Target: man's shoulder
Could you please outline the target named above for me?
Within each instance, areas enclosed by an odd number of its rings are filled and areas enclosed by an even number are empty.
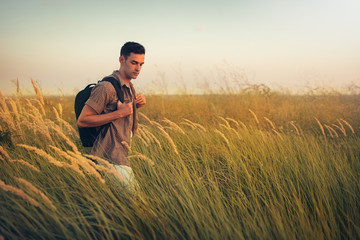
[[[105,92],[109,94],[113,94],[116,93],[114,87],[111,82],[105,81],[100,81],[99,83],[94,86],[93,91]]]

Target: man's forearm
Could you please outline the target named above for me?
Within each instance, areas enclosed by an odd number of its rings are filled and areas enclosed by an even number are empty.
[[[83,117],[80,116],[77,123],[80,128],[87,127],[98,127],[104,125],[117,119],[123,117],[123,115],[120,110],[117,110],[109,113],[103,114],[88,115]]]

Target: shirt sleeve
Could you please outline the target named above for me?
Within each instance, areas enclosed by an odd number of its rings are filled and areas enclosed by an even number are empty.
[[[106,107],[109,103],[111,99],[111,92],[108,87],[107,84],[100,84],[102,83],[98,84],[92,89],[91,94],[89,98],[85,103],[85,105],[87,105],[94,109],[98,114],[99,114],[103,113]]]

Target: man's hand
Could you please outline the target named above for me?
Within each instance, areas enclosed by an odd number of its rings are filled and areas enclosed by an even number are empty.
[[[118,109],[121,113],[121,117],[125,117],[133,113],[132,103],[131,102],[129,103],[121,103],[121,101],[118,101],[117,104],[117,111]]]
[[[145,95],[144,97],[142,94],[138,94],[136,97],[135,101],[136,107],[137,108],[143,107],[146,103]]]

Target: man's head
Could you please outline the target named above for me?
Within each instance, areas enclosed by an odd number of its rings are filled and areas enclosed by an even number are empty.
[[[143,64],[144,64],[145,52],[145,48],[141,45],[139,43],[133,42],[126,42],[121,49],[120,54],[119,60],[120,64],[120,70],[119,68],[120,73],[125,81],[129,81],[132,79],[136,79],[139,74]]]
[[[125,60],[126,60],[131,53],[138,54],[145,54],[145,49],[141,44],[134,42],[126,42],[122,47],[120,52],[120,56],[124,56]]]

